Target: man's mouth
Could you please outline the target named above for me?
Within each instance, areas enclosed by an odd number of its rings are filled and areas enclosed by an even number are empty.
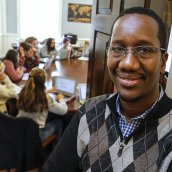
[[[134,87],[140,84],[141,80],[143,79],[143,75],[133,74],[127,74],[117,73],[117,77],[119,82],[121,86],[126,87]]]

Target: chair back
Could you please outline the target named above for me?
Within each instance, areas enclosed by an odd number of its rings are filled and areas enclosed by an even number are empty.
[[[18,113],[18,109],[16,105],[17,101],[17,99],[15,98],[10,98],[12,99],[8,99],[6,102],[6,106],[7,112],[10,116],[16,117]]]
[[[11,117],[1,114],[0,115],[0,167],[0,172],[4,170],[10,171],[13,172],[20,172],[32,170],[41,168],[42,162],[42,148],[41,141],[39,135],[39,128],[37,124],[32,120],[31,119],[22,117],[18,118]]]

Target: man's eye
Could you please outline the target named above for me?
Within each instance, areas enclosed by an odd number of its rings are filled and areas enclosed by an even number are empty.
[[[153,51],[153,49],[148,47],[139,47],[136,49],[137,53],[146,54],[152,53]]]
[[[124,49],[123,47],[111,47],[112,52],[121,53],[125,50]]]

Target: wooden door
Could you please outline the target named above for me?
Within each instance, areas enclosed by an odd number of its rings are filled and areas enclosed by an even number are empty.
[[[166,1],[162,0],[158,0],[158,4],[156,0],[93,0],[92,13],[92,25],[91,38],[90,45],[89,62],[88,66],[87,87],[87,97],[92,97],[107,93],[109,93],[113,92],[113,84],[109,76],[108,70],[106,64],[107,57],[106,56],[105,49],[108,43],[108,41],[110,37],[111,28],[113,23],[115,19],[119,14],[121,12],[125,9],[130,7],[139,6],[150,8],[154,9],[156,11],[162,16],[162,12],[164,7],[163,4]]]

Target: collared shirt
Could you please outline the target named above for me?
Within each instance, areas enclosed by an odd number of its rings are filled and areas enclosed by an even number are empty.
[[[125,138],[129,137],[130,134],[137,128],[138,128],[141,122],[147,115],[155,106],[161,99],[164,94],[164,92],[162,88],[161,86],[161,89],[159,97],[151,107],[143,113],[133,118],[128,121],[126,120],[124,115],[122,113],[120,108],[119,93],[117,98],[116,101],[116,108],[119,115],[118,118],[119,123],[119,127],[121,130],[123,137]]]

